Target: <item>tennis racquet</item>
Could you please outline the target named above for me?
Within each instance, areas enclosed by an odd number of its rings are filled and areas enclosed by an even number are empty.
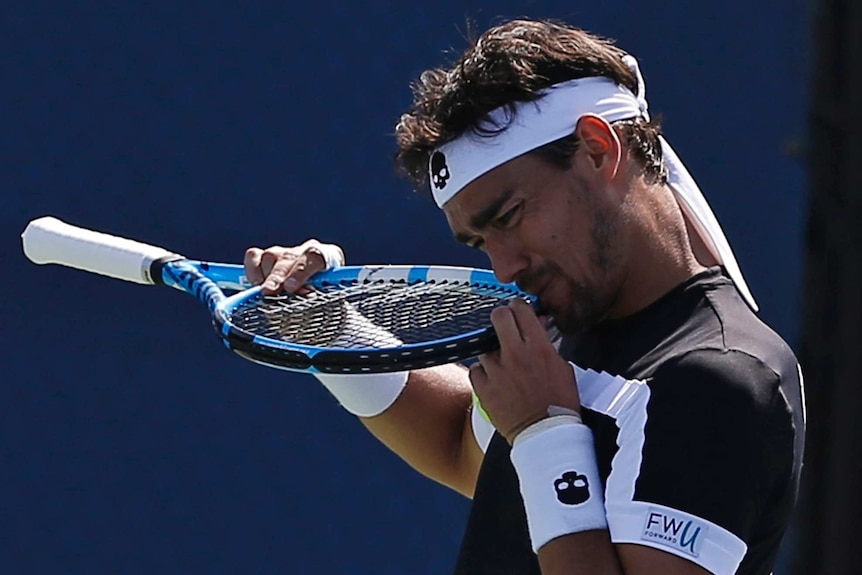
[[[210,310],[215,331],[227,347],[248,360],[289,371],[333,373],[375,373],[415,369],[460,361],[497,349],[499,344],[490,321],[490,311],[516,297],[531,298],[512,284],[500,284],[489,270],[439,266],[344,266],[312,276],[303,295],[283,293],[267,297],[245,279],[243,266],[191,260],[162,248],[70,225],[50,216],[31,221],[21,236],[26,257],[38,264],[53,263],[140,284],[171,286],[194,296]]]

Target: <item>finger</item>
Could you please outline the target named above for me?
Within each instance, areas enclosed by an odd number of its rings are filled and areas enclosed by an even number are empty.
[[[290,267],[283,268],[277,263],[269,277],[276,276],[276,282],[280,277],[283,289],[291,293],[295,293],[302,289],[311,277],[313,275],[325,269],[326,265],[318,255],[306,252],[290,260]],[[282,274],[282,269],[287,270]]]
[[[533,309],[528,303],[520,299],[514,299],[509,305],[520,334],[524,341],[528,342],[535,341],[548,341],[549,339],[545,328]]]
[[[479,365],[488,379],[498,377],[499,375],[501,359],[500,351],[495,351],[487,353],[478,356],[478,363],[473,365]]]
[[[506,349],[523,342],[523,339],[519,330],[512,310],[507,307],[498,307],[491,312],[490,318],[497,334],[500,344],[501,349],[505,351]]]
[[[304,256],[308,269],[312,270],[311,274],[326,270],[328,267],[325,257],[315,246],[309,246],[304,251],[303,258]]]
[[[263,282],[264,276],[260,268],[261,261],[261,257],[263,253],[262,249],[256,247],[252,247],[246,250],[243,261],[245,277],[253,285],[258,285]]]
[[[275,252],[266,250],[262,256],[261,264],[261,268],[266,277],[263,285],[264,293],[269,294],[275,293],[283,288],[292,291],[285,284],[297,259],[296,255],[289,251],[282,251],[274,260]]]
[[[267,289],[276,289],[280,287],[289,292],[295,292],[308,282],[312,275],[326,269],[327,264],[322,255],[312,247],[308,247],[298,254],[293,250],[283,254],[273,267],[267,279]]]
[[[319,247],[321,244],[315,240],[310,240],[303,245],[302,255],[298,259],[293,276],[297,281],[299,286],[305,284],[310,278],[314,274],[327,270],[330,266],[325,256],[321,251]]]
[[[345,256],[342,248],[335,244],[330,244],[322,243],[315,239],[309,239],[300,246],[303,251],[315,254],[315,257],[319,256],[323,262],[323,267],[321,271],[326,270],[345,265]]]
[[[271,274],[274,267],[284,258],[295,258],[299,252],[295,251],[295,248],[287,248],[279,246],[272,246],[262,251],[260,262],[260,268],[262,273],[265,278]]]
[[[484,388],[488,381],[488,376],[484,366],[480,363],[474,363],[469,369],[468,374],[471,384],[475,390]]]

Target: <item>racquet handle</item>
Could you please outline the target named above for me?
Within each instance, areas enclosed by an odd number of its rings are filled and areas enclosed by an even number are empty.
[[[23,249],[26,256],[36,264],[48,264],[53,263],[131,282],[143,284],[154,284],[150,274],[150,265],[154,260],[168,256],[181,257],[162,248],[74,226],[53,217],[42,217],[30,222],[22,234]]]

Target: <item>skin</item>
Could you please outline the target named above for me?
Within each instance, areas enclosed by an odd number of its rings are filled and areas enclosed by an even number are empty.
[[[525,290],[538,296],[543,308],[563,331],[575,334],[607,318],[623,317],[642,309],[702,269],[711,262],[700,243],[690,239],[685,221],[668,187],[646,185],[636,164],[621,144],[615,132],[601,117],[583,116],[575,128],[581,143],[568,170],[553,167],[531,153],[505,163],[472,182],[444,207],[446,217],[457,239],[485,251],[499,280],[518,283]],[[580,402],[569,364],[557,354],[546,332],[546,321],[523,302],[515,301],[490,316],[502,344],[499,351],[485,355],[468,371],[454,365],[412,372],[407,387],[392,407],[379,416],[361,419],[365,427],[419,471],[471,497],[483,456],[471,434],[469,409],[471,385],[498,431],[511,443],[522,430],[547,416],[551,404],[580,412]],[[538,550],[543,575],[572,574],[691,575],[708,573],[689,561],[644,545],[612,544],[607,530],[595,530],[558,537]],[[300,248],[275,248],[264,250],[252,247],[246,254],[246,272],[251,282],[273,281],[272,291],[282,288],[291,277],[300,285],[324,266],[320,257]]]

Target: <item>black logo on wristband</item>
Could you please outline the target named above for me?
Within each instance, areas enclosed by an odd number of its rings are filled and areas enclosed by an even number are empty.
[[[557,497],[560,502],[567,505],[578,505],[587,501],[590,497],[588,480],[586,476],[575,471],[564,472],[561,477],[555,480],[554,485]]]

